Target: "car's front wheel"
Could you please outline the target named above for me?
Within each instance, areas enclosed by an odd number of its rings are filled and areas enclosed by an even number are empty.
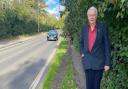
[[[49,41],[49,38],[47,38],[47,41]]]
[[[56,41],[58,41],[58,37],[57,36]]]

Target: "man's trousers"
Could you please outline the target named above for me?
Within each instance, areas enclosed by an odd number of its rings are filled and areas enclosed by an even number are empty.
[[[103,74],[103,70],[97,70],[87,69],[86,71],[85,69],[86,83],[86,88],[89,89],[100,89],[100,85]]]

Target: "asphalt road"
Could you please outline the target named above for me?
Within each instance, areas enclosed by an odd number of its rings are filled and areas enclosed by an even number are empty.
[[[35,37],[28,40],[16,42],[13,44],[9,45],[5,45],[1,47],[0,48],[0,89],[37,89],[39,88],[39,84],[40,82],[40,85],[42,80],[39,79],[44,79],[44,75],[46,72],[48,66],[51,59],[54,54],[55,50],[57,47],[58,41],[47,41],[46,39],[46,35],[39,35]],[[8,44],[10,44],[9,42]],[[37,87],[38,85],[38,88]]]

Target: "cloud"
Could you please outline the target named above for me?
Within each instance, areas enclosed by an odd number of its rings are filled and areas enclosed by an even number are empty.
[[[45,3],[47,4],[45,5],[56,4],[58,3],[54,0],[49,0]]]
[[[50,14],[58,14],[59,13],[58,4],[57,6],[51,9],[50,8],[46,8],[46,11]]]
[[[58,8],[59,11],[64,11],[65,10],[65,6],[60,5]]]
[[[46,11],[50,14],[57,14],[56,8],[51,9],[47,8]]]
[[[54,14],[56,17],[56,19],[59,19],[60,15],[58,8],[59,6],[58,5],[52,9],[48,8],[45,9],[48,13],[49,16]]]
[[[59,0],[46,0],[46,4],[49,6],[45,9],[47,11],[49,15],[53,15],[52,14],[56,15],[56,16],[58,19],[60,15],[60,11],[64,11],[65,9],[65,7],[61,5],[60,6]]]
[[[60,12],[58,11],[64,11],[65,9],[65,7],[60,5],[55,6],[57,7],[51,8],[53,9],[47,8],[46,11],[47,11],[51,14],[56,14]]]

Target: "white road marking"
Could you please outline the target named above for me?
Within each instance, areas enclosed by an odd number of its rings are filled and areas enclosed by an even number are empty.
[[[5,58],[2,58],[0,61],[0,63],[2,63],[9,60],[9,59],[13,59],[13,57],[14,57],[21,54],[27,50],[31,48],[36,46],[38,44],[36,44],[34,45],[33,45],[29,47],[28,46],[24,47],[25,49],[20,50],[16,52],[16,54],[5,56]],[[39,44],[41,43],[37,43]],[[27,43],[27,45],[28,45],[28,44]]]
[[[44,66],[38,74],[37,76],[30,86],[29,89],[36,89],[37,86],[40,81],[42,76],[43,76],[45,71],[52,59],[56,52],[57,48],[54,48],[54,49],[52,53],[48,59],[48,60]],[[60,41],[58,41],[57,46],[59,45]]]
[[[47,43],[44,46],[42,46],[42,48],[38,48],[38,49],[36,49],[37,51],[35,51],[31,53],[31,52],[27,54],[27,55],[20,58],[12,64],[10,64],[11,65],[5,68],[4,68],[4,70],[3,70],[0,68],[1,70],[0,70],[0,75],[3,75],[13,71],[17,69],[16,67],[17,67],[17,65],[23,64],[24,62],[29,60],[30,61],[30,58],[32,55],[35,56],[35,55],[38,55],[40,52],[42,54],[40,49],[43,49],[44,50],[44,48],[47,48],[47,46],[49,46],[49,44]],[[34,60],[34,59],[31,59],[31,60]],[[39,50],[39,51],[38,50]],[[38,52],[37,52],[38,51]]]
[[[46,35],[46,33],[41,33],[41,34],[33,36],[27,37],[25,38],[12,41],[8,42],[10,43],[5,44],[1,44],[2,42],[0,44],[0,49],[6,49],[12,47],[13,47],[24,42],[26,42],[30,40],[33,40],[34,38],[38,38],[37,37]]]

